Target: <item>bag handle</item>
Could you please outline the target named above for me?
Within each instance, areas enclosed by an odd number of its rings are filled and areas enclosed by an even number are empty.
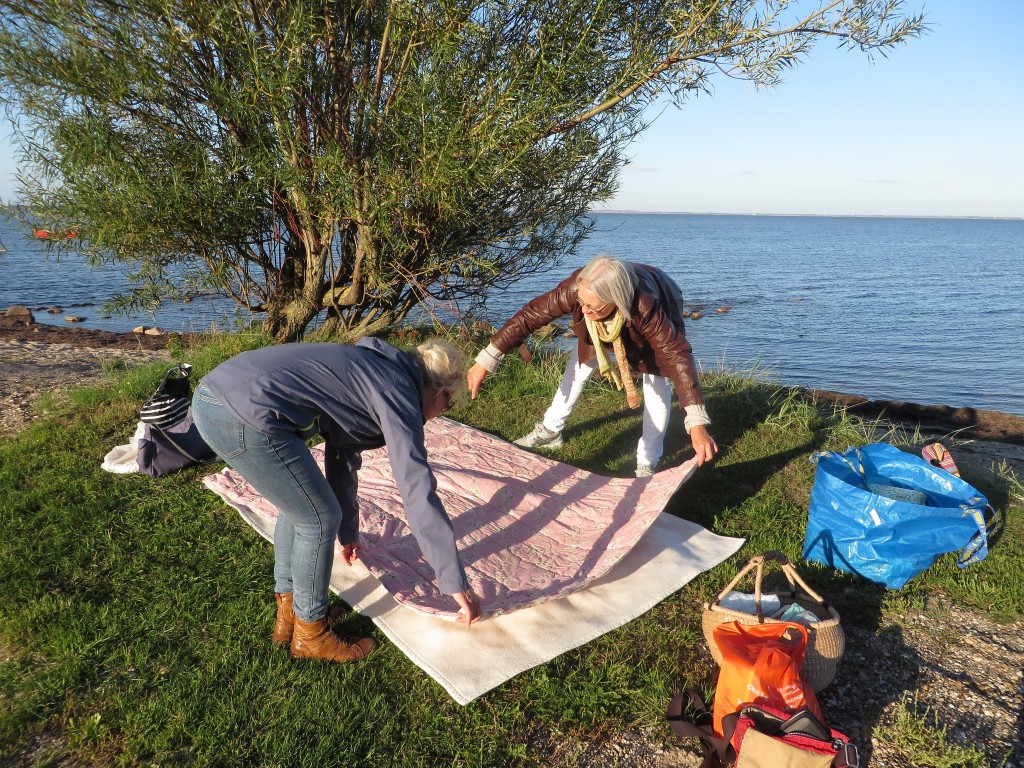
[[[185,387],[185,395],[179,395],[183,397],[187,395],[192,365],[188,363],[180,363],[169,368],[165,373],[160,384],[154,394],[145,401],[146,405],[162,398],[169,396],[170,381],[183,382],[178,386]]]
[[[199,464],[204,461],[193,456],[180,445],[167,431],[156,425],[150,424],[149,426],[159,432],[171,445],[177,452],[194,463]]]
[[[976,562],[983,560],[988,555],[988,546],[989,532],[1000,526],[1001,520],[998,511],[988,504],[981,506],[977,503],[983,500],[979,497],[974,497],[969,502],[962,505],[963,516],[970,516],[978,527],[978,531],[965,546],[958,555],[956,563],[959,568],[963,569]]]
[[[866,475],[863,464],[863,458],[858,448],[850,446],[845,453],[840,453],[832,451],[819,451],[812,454],[809,458],[810,463],[817,465],[821,459],[826,457],[834,459],[846,465],[856,475],[863,479]],[[846,455],[851,450],[855,451],[857,458],[856,465],[851,458]]]
[[[717,736],[712,729],[712,717],[698,692],[691,689],[683,693],[677,693],[671,700],[666,710],[666,719],[674,732],[681,737],[694,737],[699,739],[704,756],[699,768],[720,768],[731,763],[736,757],[730,746],[732,727],[724,738]],[[690,707],[697,715],[692,721],[682,714],[684,697],[688,700]],[[733,717],[733,728],[736,721]]]
[[[830,606],[827,601],[810,587],[799,575],[795,567],[783,553],[775,550],[769,550],[759,555],[754,556],[748,562],[719,594],[711,605],[717,605],[727,596],[750,571],[755,569],[754,588],[755,612],[759,623],[764,623],[764,617],[762,607],[762,581],[765,562],[774,562],[780,565],[781,569],[789,584],[792,597],[797,597],[797,586],[801,589],[806,596],[826,609]]]
[[[162,388],[166,387],[169,381],[174,380],[186,380],[190,379],[190,374],[192,365],[188,363],[181,363],[170,367],[165,373],[160,386]]]

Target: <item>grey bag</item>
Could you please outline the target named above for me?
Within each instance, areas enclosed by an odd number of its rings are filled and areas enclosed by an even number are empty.
[[[147,423],[142,436],[139,440],[137,461],[140,471],[153,477],[161,477],[192,465],[202,463],[216,458],[216,454],[203,439],[193,421],[190,407],[188,407],[182,419],[170,427],[161,427]]]

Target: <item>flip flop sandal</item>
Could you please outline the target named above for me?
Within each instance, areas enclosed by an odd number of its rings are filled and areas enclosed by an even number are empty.
[[[931,464],[936,467],[944,470],[959,478],[960,474],[957,466],[949,452],[943,444],[937,442],[925,445],[922,449],[922,456]]]

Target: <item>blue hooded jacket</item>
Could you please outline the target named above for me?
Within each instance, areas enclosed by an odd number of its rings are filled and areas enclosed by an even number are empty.
[[[325,475],[339,501],[343,516],[338,539],[344,544],[354,543],[358,537],[357,472],[361,465],[361,451],[387,445],[391,468],[404,502],[408,524],[443,593],[453,594],[469,588],[459,557],[452,525],[436,492],[436,481],[428,463],[424,441],[423,374],[415,357],[377,338],[363,338],[354,346],[335,343],[295,343],[271,346],[242,353],[219,365],[201,380],[226,408],[246,424],[265,434],[282,437],[297,436],[305,441],[320,434],[325,440]]]

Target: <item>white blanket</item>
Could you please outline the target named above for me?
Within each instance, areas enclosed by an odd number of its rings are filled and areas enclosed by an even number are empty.
[[[415,663],[441,685],[459,703],[464,705],[515,675],[605,633],[638,616],[706,570],[722,562],[741,547],[744,540],[717,536],[697,525],[666,514],[654,514],[652,524],[627,553],[619,553],[605,574],[580,585],[579,591],[481,620],[471,629],[403,605],[360,562],[349,568],[336,556],[330,588],[356,610],[371,618],[381,631]],[[271,542],[277,511],[242,494],[231,493],[220,472],[205,479],[206,484],[239,511],[244,520]],[[614,480],[614,486],[625,497],[653,490],[651,480]],[[441,445],[429,446],[431,463],[449,467],[464,462],[464,455],[446,456]],[[692,472],[681,467],[659,480],[676,486]],[[504,450],[513,456],[526,452],[501,440]],[[442,431],[469,429],[449,421]],[[566,467],[565,473],[575,475],[580,471]],[[544,458],[544,463],[565,467]],[[380,464],[371,464],[378,473]]]
[[[745,540],[714,535],[696,524],[662,513],[631,552],[600,580],[572,595],[482,620],[470,628],[404,607],[360,564],[348,567],[336,557],[330,588],[355,610],[371,618],[384,635],[412,661],[438,683],[462,706],[512,677],[602,635],[638,617],[701,573],[729,558]],[[240,514],[260,534],[272,542],[273,524],[241,507]]]

